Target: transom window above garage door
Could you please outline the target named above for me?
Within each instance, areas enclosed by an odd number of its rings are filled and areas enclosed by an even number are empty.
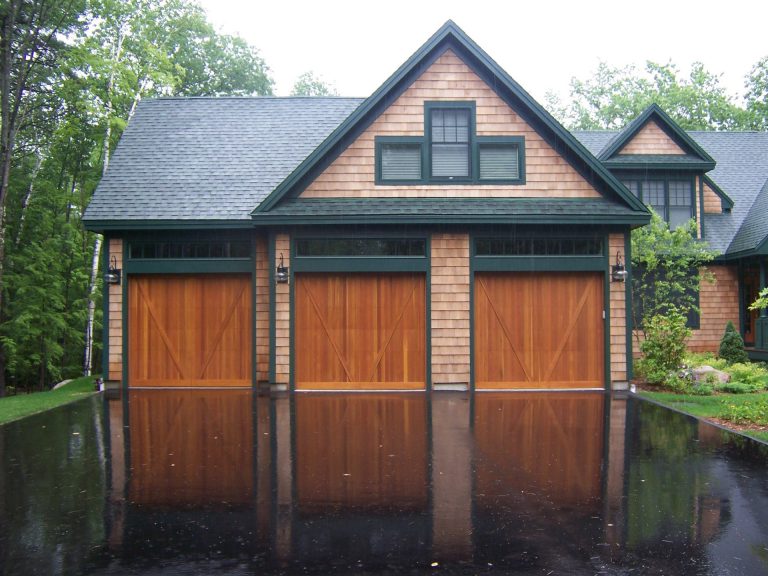
[[[130,241],[128,247],[128,258],[133,259],[200,259],[213,258],[217,259],[228,258],[249,258],[251,254],[250,240],[212,240],[179,240],[147,241]]]
[[[602,238],[588,237],[582,238],[523,237],[519,238],[475,238],[475,255],[480,256],[601,256],[603,252],[603,243]]]
[[[296,257],[390,257],[424,257],[426,253],[426,241],[422,238],[305,238],[296,240]]]

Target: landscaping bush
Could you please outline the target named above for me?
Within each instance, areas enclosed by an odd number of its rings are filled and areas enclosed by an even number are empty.
[[[723,383],[716,386],[716,389],[718,392],[734,394],[742,394],[753,393],[759,391],[753,387],[749,385],[742,382],[738,382],[734,381],[734,382]]]
[[[639,345],[644,356],[638,364],[640,371],[648,382],[655,384],[665,383],[670,372],[675,372],[683,363],[686,351],[685,342],[692,332],[686,325],[686,316],[673,306],[667,313],[654,316],[647,323],[645,327],[645,340]]]
[[[694,395],[701,396],[709,396],[713,395],[715,391],[715,387],[711,384],[700,384],[700,385],[692,387],[690,393]]]
[[[720,358],[724,359],[730,364],[750,362],[744,346],[744,341],[732,322],[728,321],[725,331],[720,343],[719,352]]]
[[[689,352],[686,353],[684,361],[685,365],[692,368],[706,365],[722,371],[727,367],[728,363],[725,359],[717,357],[713,352]]]
[[[725,371],[731,375],[731,383],[742,383],[751,388],[751,391],[759,391],[768,387],[768,371],[761,364],[753,363],[736,363],[725,368]]]
[[[741,404],[727,401],[723,401],[723,407],[719,415],[723,419],[739,424],[747,424],[768,425],[768,397]]]

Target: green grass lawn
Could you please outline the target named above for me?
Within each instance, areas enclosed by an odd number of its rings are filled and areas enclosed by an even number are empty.
[[[55,390],[0,398],[0,424],[16,420],[32,414],[42,412],[85,397],[95,392],[95,377],[81,377]]]
[[[701,418],[722,418],[725,404],[738,407],[744,406],[748,407],[765,403],[768,394],[764,393],[732,394],[721,394],[709,396],[704,396],[666,392],[657,392],[641,391],[638,395]],[[768,431],[738,430],[744,434],[768,442]]]

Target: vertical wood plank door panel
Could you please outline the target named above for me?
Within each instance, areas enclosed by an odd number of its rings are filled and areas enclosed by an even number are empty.
[[[251,386],[252,356],[252,314],[250,277],[246,275],[222,275],[210,276],[174,275],[170,276],[134,276],[129,279],[129,367],[128,380],[130,386]]]
[[[308,390],[357,390],[424,389],[426,381],[426,309],[425,278],[423,274],[313,274],[296,274],[294,291],[295,305],[295,330],[294,363],[296,388]]]
[[[474,299],[474,341],[475,387],[479,389],[604,388],[604,353],[603,278],[600,273],[563,273],[479,273],[475,276]]]

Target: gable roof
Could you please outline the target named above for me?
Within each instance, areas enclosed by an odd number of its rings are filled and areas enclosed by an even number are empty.
[[[607,197],[624,205],[628,212],[634,212],[638,224],[647,222],[649,217],[645,206],[636,198],[560,124],[454,23],[449,20],[377,90],[367,99],[252,212],[255,218],[271,211],[283,200],[294,198],[318,175],[367,127],[430,65],[448,49],[452,50],[505,101],[511,106],[548,141],[561,151],[564,157]]]
[[[649,164],[659,165],[654,167],[659,168],[668,167],[679,168],[685,166],[698,169],[711,170],[715,165],[714,159],[672,119],[654,102],[609,141],[598,154],[598,158],[611,168],[616,163],[620,167],[644,167]],[[635,136],[647,125],[653,122],[674,142],[686,153],[682,155],[654,154],[646,154],[620,155],[622,149],[630,143]]]
[[[764,249],[768,233],[768,132],[730,132],[692,131],[685,134],[717,162],[715,168],[705,176],[727,195],[724,199],[732,208],[730,212],[721,214],[704,214],[704,236],[712,248],[727,256],[737,256]],[[600,155],[625,131],[573,131],[574,135],[596,155]]]
[[[109,167],[83,217],[84,222],[91,229],[128,228],[149,225],[251,226],[250,212],[363,101],[359,98],[286,98],[258,97],[254,98],[167,98],[142,101],[122,136]]]

